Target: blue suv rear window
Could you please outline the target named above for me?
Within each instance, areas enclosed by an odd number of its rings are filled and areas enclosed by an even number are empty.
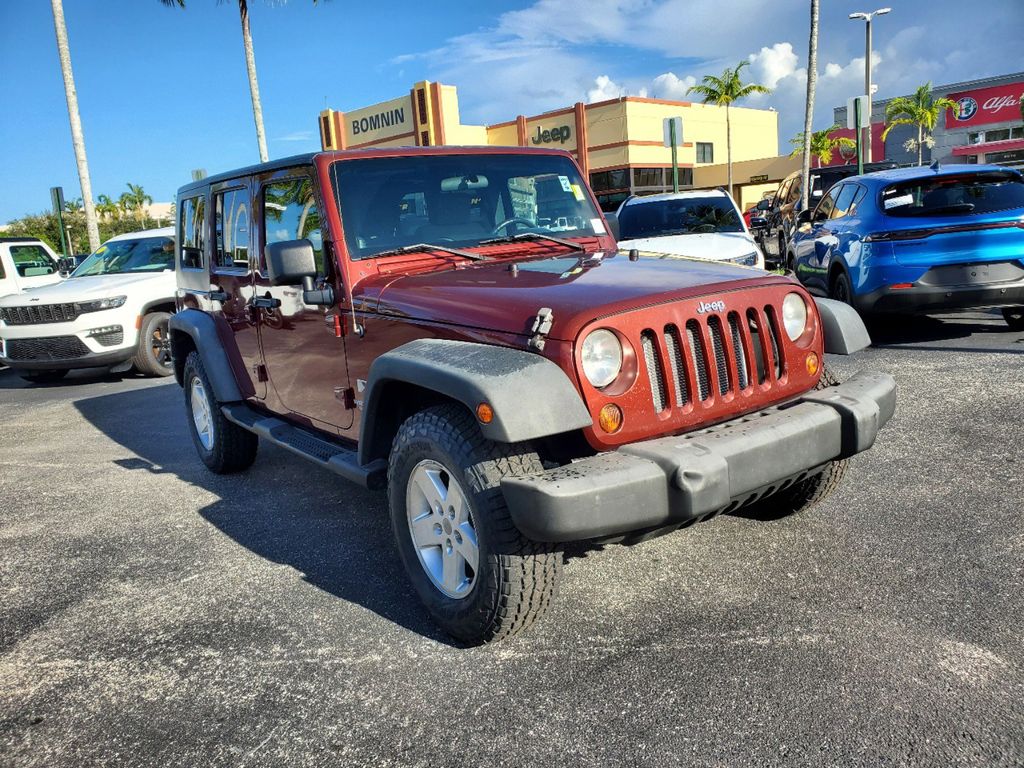
[[[882,209],[887,215],[913,217],[960,215],[976,215],[1016,208],[1024,208],[1024,179],[1016,173],[995,171],[928,177],[895,183],[883,189],[880,200]]]

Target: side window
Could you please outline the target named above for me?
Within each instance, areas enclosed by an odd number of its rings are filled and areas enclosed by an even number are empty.
[[[847,216],[852,210],[854,197],[857,193],[858,189],[855,184],[843,184],[835,197],[835,203],[830,216],[831,219],[837,219]]]
[[[857,190],[855,197],[853,199],[851,208],[848,212],[848,215],[853,215],[857,210],[866,193],[866,188],[858,184],[852,186],[855,186]]]
[[[269,183],[263,187],[263,206],[264,240],[265,244],[291,240],[309,239],[313,246],[318,272],[324,275],[324,262],[320,216],[313,191],[312,181],[308,178],[294,178]]]
[[[829,219],[835,205],[836,194],[839,190],[834,188],[823,198],[814,212],[812,220],[816,222]]]
[[[204,269],[205,223],[205,196],[197,196],[181,201],[179,209],[179,240],[181,244],[181,267],[189,269]]]
[[[53,274],[56,270],[56,266],[48,254],[40,245],[10,245],[10,252],[15,268],[20,276],[25,277],[43,276]]]
[[[214,256],[214,267],[221,269],[249,269],[249,263],[250,223],[248,189],[236,188],[217,193],[214,198],[215,212],[215,226],[216,246]]]
[[[6,279],[5,267],[4,266],[4,261],[0,253],[0,280]]]

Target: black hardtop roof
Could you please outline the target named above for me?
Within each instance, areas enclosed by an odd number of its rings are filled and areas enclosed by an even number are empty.
[[[40,238],[25,236],[0,236],[0,242],[43,242]]]
[[[510,146],[504,147],[494,145],[462,147],[444,145],[431,147],[378,147],[344,150],[329,150],[295,155],[216,174],[182,186],[178,190],[179,197],[195,190],[201,189],[208,185],[232,180],[242,176],[247,176],[304,165],[311,165],[318,155],[328,155],[341,159],[379,156],[383,154],[400,155],[456,154],[461,150],[465,150],[467,154],[500,154],[504,152],[519,154],[558,154],[571,155],[567,151],[559,148]]]

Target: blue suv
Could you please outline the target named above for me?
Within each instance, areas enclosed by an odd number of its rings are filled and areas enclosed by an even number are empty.
[[[1024,330],[1024,178],[1019,171],[997,166],[936,164],[929,167],[902,168],[851,177],[833,186],[814,209],[799,213],[798,226],[788,246],[788,265],[811,292],[844,301],[862,312],[928,312],[999,306],[1012,330]]]

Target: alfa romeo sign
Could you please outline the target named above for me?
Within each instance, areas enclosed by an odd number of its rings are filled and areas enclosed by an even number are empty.
[[[946,128],[981,125],[1002,122],[1019,121],[1020,117],[1019,101],[1024,89],[1024,81],[1005,85],[978,89],[970,91],[950,94],[948,98],[958,104],[959,111],[956,115],[952,110],[947,110],[946,119]]]

